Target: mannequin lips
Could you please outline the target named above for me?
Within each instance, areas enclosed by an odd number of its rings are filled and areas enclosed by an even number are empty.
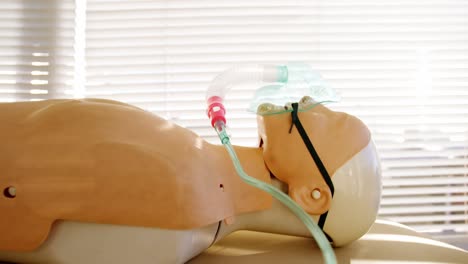
[[[262,115],[266,115],[278,113],[285,111],[291,111],[292,107],[291,102],[290,102],[283,106],[282,106],[269,103],[264,103],[258,106],[257,110],[257,114]],[[312,108],[314,106],[318,104],[318,103],[309,96],[304,96],[299,102],[299,111],[305,111]]]

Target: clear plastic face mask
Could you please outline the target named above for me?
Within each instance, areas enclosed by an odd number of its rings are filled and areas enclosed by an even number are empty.
[[[302,102],[302,107],[298,111],[306,111],[311,109],[317,105],[332,102],[336,102],[340,100],[339,96],[333,89],[328,86],[320,75],[305,64],[288,64],[288,81],[284,84],[275,84],[262,87],[256,90],[254,97],[251,101],[248,111],[254,113],[261,115],[268,115],[279,114],[292,111],[292,107],[282,107],[294,102]]]

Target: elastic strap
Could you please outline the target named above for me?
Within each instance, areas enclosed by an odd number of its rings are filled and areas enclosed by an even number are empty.
[[[301,137],[309,152],[321,174],[330,189],[333,198],[334,192],[334,188],[332,180],[313,145],[308,136],[298,117],[298,103],[293,103],[292,106],[293,109],[292,114],[292,123],[289,132],[290,134],[294,125],[297,129]],[[328,211],[321,215],[319,219],[318,225],[322,230],[328,213]]]

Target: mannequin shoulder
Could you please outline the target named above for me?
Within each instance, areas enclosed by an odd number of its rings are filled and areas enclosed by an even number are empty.
[[[16,123],[26,121],[30,121],[38,119],[51,117],[54,118],[59,116],[64,117],[72,115],[81,115],[85,114],[89,116],[93,114],[98,115],[106,115],[116,112],[133,112],[143,114],[145,114],[145,111],[141,109],[131,105],[116,101],[101,99],[52,99],[50,100],[17,102],[9,103],[0,103],[0,119],[1,123],[6,122],[10,123],[14,122]]]
[[[190,155],[194,157],[203,156],[206,148],[208,144],[196,134],[191,131],[152,113],[131,105],[116,101],[101,99],[83,99],[77,100],[63,99],[61,100],[47,100],[35,102],[0,103],[0,136],[7,138],[14,138],[16,142],[23,142],[23,145],[39,144],[52,145],[59,147],[76,149],[88,147],[95,147],[104,152],[114,151],[118,152],[121,150],[126,153],[137,153],[142,158],[146,157],[161,160],[160,164],[176,160],[182,155]]]

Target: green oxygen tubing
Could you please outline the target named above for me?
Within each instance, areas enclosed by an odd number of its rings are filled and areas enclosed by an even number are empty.
[[[337,263],[335,255],[329,242],[323,232],[307,213],[295,202],[289,196],[273,186],[248,175],[244,171],[231,143],[226,128],[225,109],[223,103],[223,99],[233,85],[249,82],[258,82],[287,84],[291,76],[306,76],[308,68],[300,65],[294,65],[290,67],[287,65],[253,65],[251,66],[243,66],[230,69],[219,75],[214,79],[209,88],[207,94],[208,115],[211,120],[211,124],[216,131],[222,143],[228,152],[231,159],[238,174],[246,183],[262,190],[270,194],[290,209],[305,225],[313,236],[322,252],[325,262],[331,264]]]

